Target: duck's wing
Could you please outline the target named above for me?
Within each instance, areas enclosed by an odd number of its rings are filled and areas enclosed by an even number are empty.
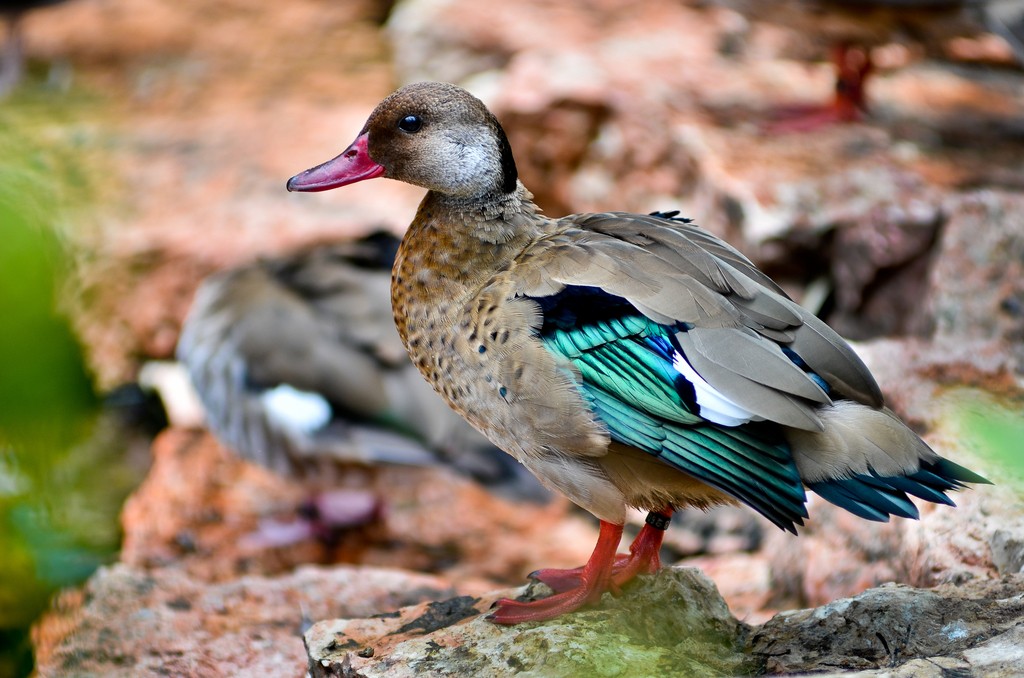
[[[938,456],[883,405],[877,383],[849,346],[821,321],[795,303],[739,252],[700,228],[659,215],[607,214],[577,215],[562,222],[562,228],[520,258],[518,294],[533,299],[540,309],[537,336],[546,348],[575,367],[579,390],[615,442],[641,449],[748,504],[782,527],[790,530],[804,515],[802,482],[835,504],[874,520],[917,515],[906,493],[949,504],[943,492],[985,479]]]
[[[783,528],[791,530],[807,516],[804,509],[805,496],[799,474],[786,443],[777,432],[756,422],[757,416],[720,395],[697,378],[688,378],[676,367],[680,350],[671,327],[652,321],[617,298],[603,298],[591,288],[570,287],[557,294],[537,299],[546,318],[566,319],[565,303],[573,304],[573,328],[544,324],[539,336],[547,349],[572,365],[578,373],[579,392],[616,443],[636,447],[746,503]],[[579,312],[580,304],[598,304],[600,313]]]
[[[388,385],[401,372],[380,358],[372,333],[390,329],[389,314],[377,319],[369,307],[375,299],[386,307],[387,274],[375,273],[384,277],[384,287],[375,295],[365,286],[374,276],[359,280],[358,271],[350,270],[351,283],[320,277],[319,295],[298,289],[289,277],[312,272],[300,265],[308,252],[297,257],[254,264],[212,276],[201,286],[179,342],[178,357],[187,367],[206,410],[208,423],[217,435],[242,455],[277,470],[302,474],[331,459],[343,463],[433,463],[432,455],[392,415],[391,391],[402,391]]]
[[[211,277],[199,291],[185,332],[184,345],[202,353],[203,345],[220,345],[219,351],[231,353],[244,364],[244,380],[254,390],[266,390],[285,385],[300,391],[318,394],[343,416],[373,420],[388,410],[388,397],[384,376],[388,370],[402,364],[402,349],[387,307],[389,277],[386,271],[358,268],[336,247],[316,247],[289,257],[260,262]]]
[[[672,340],[679,344],[679,368],[693,371],[719,395],[758,417],[800,429],[821,429],[815,408],[835,397],[848,398],[876,408],[882,405],[882,395],[871,374],[847,343],[822,321],[787,297],[783,291],[739,252],[711,234],[691,224],[655,216],[620,213],[603,213],[571,216],[517,272],[523,296],[554,298],[546,302],[557,313],[546,313],[544,322],[552,327],[572,314],[609,304],[628,305],[653,322],[672,330]],[[600,297],[581,295],[578,290],[600,290]]]
[[[211,276],[200,288],[179,342],[178,357],[187,367],[206,409],[208,422],[217,435],[244,456],[273,469],[303,475],[323,469],[332,462],[431,465],[440,463],[516,499],[540,499],[546,496],[528,473],[454,413],[421,377],[408,358],[394,325],[389,302],[390,270],[398,240],[382,233],[356,241],[315,246],[290,256],[268,260]]]
[[[561,230],[525,253],[514,272],[519,284],[518,295],[532,299],[540,309],[538,336],[546,348],[574,367],[580,392],[615,442],[641,449],[748,504],[786,530],[806,517],[801,478],[787,443],[775,423],[816,432],[822,425],[815,409],[830,402],[831,386],[801,359],[793,346],[801,346],[816,364],[837,355],[841,364],[821,368],[839,375],[840,388],[869,401],[881,399],[873,379],[841,339],[815,325],[806,333],[803,310],[737,251],[701,229],[662,217],[613,213],[575,216],[561,222]]]

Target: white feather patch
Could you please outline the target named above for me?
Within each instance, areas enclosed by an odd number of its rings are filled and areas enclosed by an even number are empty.
[[[700,416],[712,422],[726,426],[737,426],[752,421],[763,421],[764,417],[759,416],[740,406],[715,389],[697,373],[682,354],[677,351],[673,357],[673,365],[676,370],[693,385],[697,403],[700,408]]]
[[[332,412],[330,404],[320,394],[298,390],[286,383],[267,391],[260,397],[270,420],[279,426],[309,434],[326,425],[331,420]]]

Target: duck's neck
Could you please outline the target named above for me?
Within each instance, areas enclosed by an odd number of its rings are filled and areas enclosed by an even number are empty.
[[[542,215],[532,201],[532,196],[520,183],[514,192],[473,199],[462,199],[430,191],[424,198],[402,242],[395,266],[396,274],[403,268],[421,278],[432,271],[442,277],[436,283],[443,287],[448,281],[460,287],[488,279],[498,270],[502,269],[530,243],[543,235],[550,222]]]
[[[392,301],[400,332],[404,337],[403,320],[415,309],[428,308],[440,316],[464,304],[474,295],[500,270],[504,270],[525,247],[543,235],[552,223],[540,214],[529,193],[520,183],[514,192],[470,200],[429,192],[422,201],[415,217],[404,237],[395,262],[392,284]]]
[[[508,193],[498,192],[475,198],[464,198],[446,195],[432,191],[427,194],[421,204],[413,226],[425,216],[429,219],[431,213],[449,221],[454,235],[460,238],[470,237],[486,245],[507,245],[520,241],[528,241],[540,235],[540,211],[532,201],[533,195],[518,181],[516,189]]]

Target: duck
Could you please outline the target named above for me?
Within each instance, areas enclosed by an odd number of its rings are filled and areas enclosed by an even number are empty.
[[[941,53],[944,44],[957,37],[975,37],[988,33],[998,34],[1009,46],[1018,64],[1024,67],[1024,5],[1016,0],[715,0],[716,4],[729,8],[753,20],[768,22],[790,28],[800,37],[827,49],[836,74],[832,101],[823,106],[793,107],[780,112],[779,120],[768,126],[775,131],[804,131],[831,124],[862,121],[869,110],[867,83],[875,68],[870,48],[899,41],[921,44],[928,52]]]
[[[392,273],[391,298],[395,323],[414,366],[455,411],[549,486],[599,520],[598,542],[586,565],[572,569],[541,568],[531,575],[555,592],[535,601],[500,600],[487,618],[502,625],[547,620],[597,602],[605,591],[614,593],[637,575],[657,572],[663,535],[676,509],[742,503],[794,535],[807,517],[808,491],[869,521],[920,517],[912,498],[954,506],[947,492],[986,482],[984,477],[937,454],[887,406],[872,374],[845,340],[790,297],[738,250],[679,215],[609,212],[547,217],[518,177],[514,155],[501,124],[480,100],[453,83],[421,82],[402,87],[379,103],[351,145],[336,157],[290,178],[289,191],[317,192],[383,176],[427,189],[399,248]],[[647,519],[626,554],[616,555],[628,509],[647,511]]]
[[[357,239],[314,244],[285,255],[264,258],[215,273],[201,282],[182,328],[175,354],[195,390],[207,425],[218,440],[244,458],[281,475],[312,484],[316,489],[293,524],[271,525],[251,540],[254,545],[279,545],[276,541],[319,537],[327,541],[340,530],[374,521],[381,508],[381,497],[365,488],[366,474],[377,466],[445,467],[511,499],[539,502],[547,495],[533,477],[458,416],[430,388],[409,361],[393,323],[389,300],[390,272],[399,241],[392,233],[376,231]]]
[[[7,35],[0,64],[0,97],[6,95],[20,82],[24,69],[23,40],[21,30],[22,21],[25,14],[35,9],[47,6],[59,4],[67,0],[13,0],[0,3],[0,14],[5,20],[7,24]]]

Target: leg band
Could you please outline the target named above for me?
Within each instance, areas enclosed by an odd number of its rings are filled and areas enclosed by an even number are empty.
[[[645,520],[646,523],[655,529],[662,530],[662,531],[667,530],[671,520],[671,516],[666,516],[660,513],[653,512],[649,512]]]

